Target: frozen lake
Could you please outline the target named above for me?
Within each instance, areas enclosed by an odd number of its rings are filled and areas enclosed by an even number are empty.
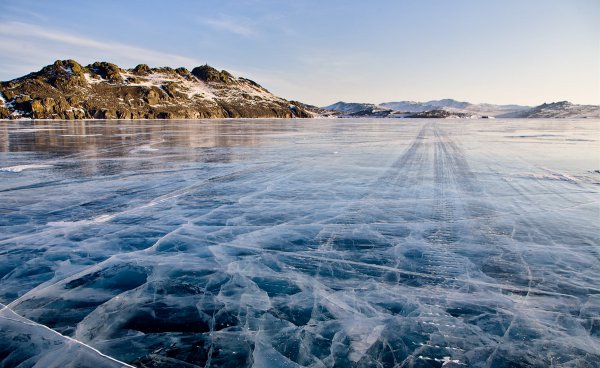
[[[54,122],[0,122],[0,367],[113,367],[129,364],[138,367],[598,367],[600,352],[600,120],[454,120],[335,119],[329,120],[124,121]]]

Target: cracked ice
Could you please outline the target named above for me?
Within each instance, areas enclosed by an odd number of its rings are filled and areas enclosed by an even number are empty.
[[[466,120],[325,119],[321,120],[131,121],[45,122],[5,122],[0,131],[0,366],[121,367],[437,367],[594,366],[600,357],[600,199],[599,121],[563,120]]]

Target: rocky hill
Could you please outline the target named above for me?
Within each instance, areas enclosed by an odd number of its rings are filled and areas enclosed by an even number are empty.
[[[311,117],[316,114],[309,106],[279,98],[249,79],[235,77],[226,71],[219,71],[207,65],[197,67],[190,71],[184,68],[151,68],[143,64],[131,69],[123,69],[114,64],[103,62],[97,62],[84,67],[72,60],[59,60],[37,72],[0,84],[0,118],[69,119],[132,119],[145,118],[149,119],[198,118],[273,118]]]
[[[471,114],[456,112],[449,111],[441,109],[432,110],[420,112],[413,114],[408,115],[403,117],[410,118],[434,118],[438,119],[443,118],[445,119],[450,118],[471,118],[472,116]]]
[[[400,111],[411,112],[415,113],[429,111],[442,108],[446,108],[450,107],[455,108],[463,108],[471,104],[457,101],[451,99],[442,99],[444,100],[439,100],[423,102],[408,101],[386,102],[380,104],[380,106]]]
[[[396,110],[415,113],[439,110],[463,114],[479,116],[497,116],[502,114],[518,112],[527,110],[531,108],[530,106],[513,105],[499,105],[483,103],[484,104],[475,104],[468,102],[459,101],[452,99],[443,99],[424,102],[405,101],[380,103],[380,106]]]
[[[346,114],[350,114],[359,112],[364,111],[368,111],[372,110],[377,107],[377,105],[366,103],[349,103],[340,101],[322,108],[326,110],[337,111]]]
[[[394,111],[388,108],[382,107],[378,105],[367,103],[347,103],[341,101],[330,105],[323,107],[324,110],[330,111],[337,112],[339,117],[388,117]]]
[[[581,105],[573,104],[567,101],[559,101],[561,102],[547,103],[522,111],[501,115],[498,117],[513,118],[600,118],[600,106],[592,105]]]

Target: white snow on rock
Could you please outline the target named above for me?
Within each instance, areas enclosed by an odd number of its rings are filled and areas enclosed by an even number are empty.
[[[91,77],[93,76],[89,73],[83,73],[84,77],[86,80],[88,84],[96,84],[100,83],[104,81],[103,79],[99,78]]]
[[[194,77],[193,81],[188,80],[183,77],[161,72],[154,72],[144,76],[136,75],[130,72],[120,72],[127,86],[135,86],[156,87],[160,88],[167,83],[177,83],[178,90],[186,95],[190,98],[197,96],[205,98],[213,101],[216,97],[213,93],[212,89],[204,82]],[[126,81],[130,78],[135,78],[136,82],[132,82]]]

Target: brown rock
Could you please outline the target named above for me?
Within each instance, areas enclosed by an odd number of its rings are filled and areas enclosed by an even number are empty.
[[[177,83],[173,82],[168,82],[162,85],[162,89],[166,92],[169,97],[174,98],[184,98],[187,96],[177,90]]]
[[[15,92],[9,89],[6,89],[2,91],[2,95],[3,94],[6,101],[12,101],[15,97]]]
[[[139,64],[133,69],[133,73],[140,75],[146,75],[151,73],[151,70],[149,66],[145,64]]]
[[[10,118],[11,114],[9,110],[6,108],[2,106],[0,106],[0,119],[6,119]]]
[[[133,113],[126,109],[122,110],[117,110],[116,115],[118,119],[133,119],[134,117]]]
[[[45,117],[45,113],[43,104],[41,100],[36,99],[31,102],[30,109],[32,113],[32,117],[35,119],[36,118],[43,118]]]
[[[149,90],[148,90],[145,96],[145,100],[148,104],[153,105],[158,104],[160,100],[160,96],[159,92],[155,91],[157,90],[153,88]]]
[[[220,82],[226,84],[233,83],[233,76],[225,70],[220,71],[208,65],[204,65],[194,68],[191,73],[198,78],[206,82]]]
[[[116,65],[111,63],[105,62],[96,62],[88,66],[85,68],[97,75],[114,83],[119,82],[123,79],[120,73],[120,68]]]
[[[192,79],[192,75],[190,72],[190,71],[183,67],[181,67],[174,70],[179,75],[183,77],[188,80],[190,80]]]

